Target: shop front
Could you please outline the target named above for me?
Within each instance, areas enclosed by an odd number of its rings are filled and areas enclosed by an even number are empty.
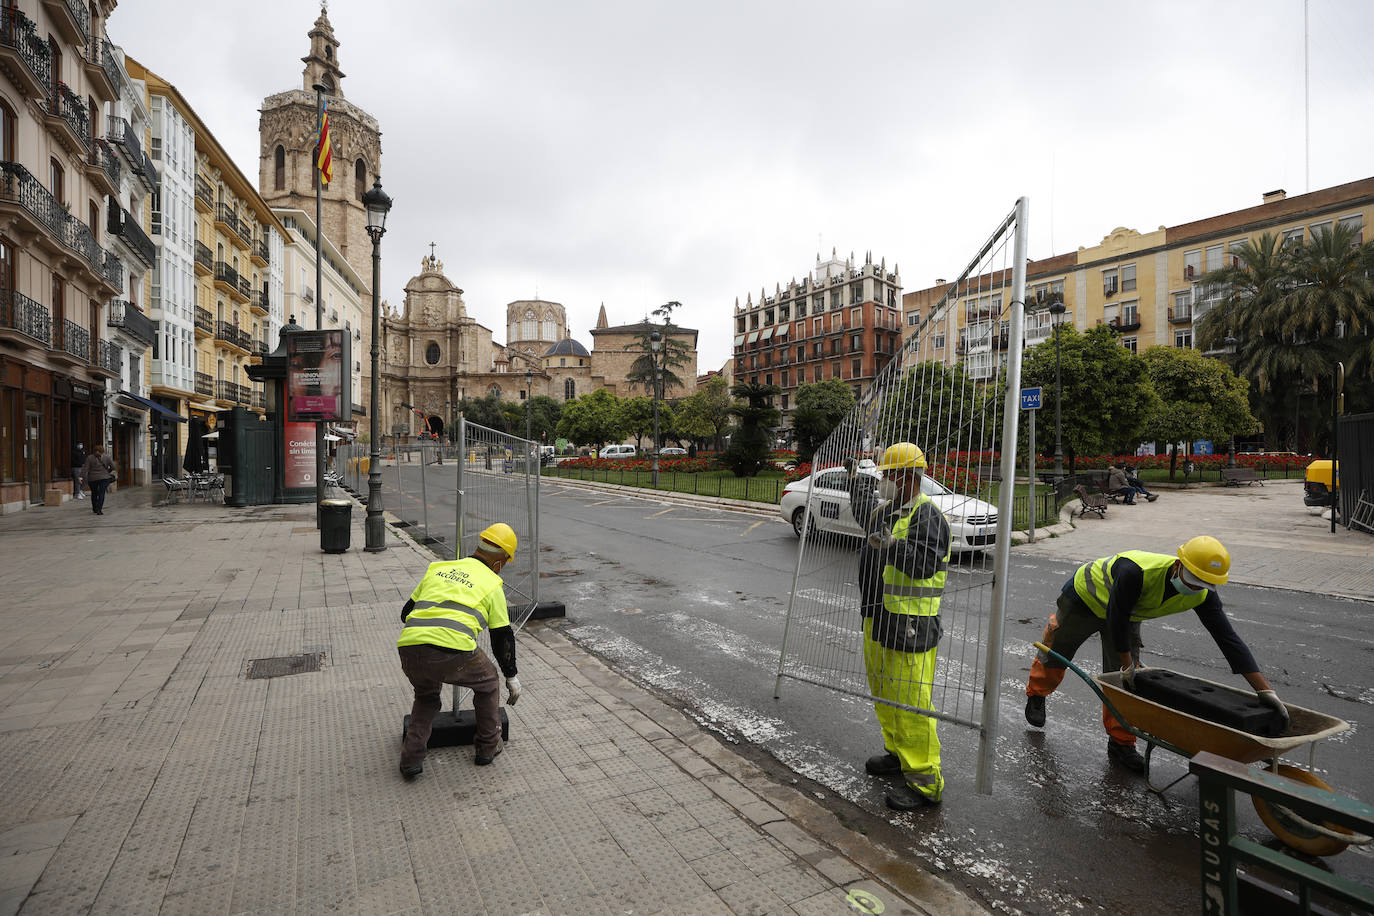
[[[75,378],[17,360],[0,357],[0,512],[20,511],[32,504],[44,504],[49,489],[57,489],[65,496],[70,496],[73,448],[79,443],[87,450],[106,441],[103,390],[89,380]]]

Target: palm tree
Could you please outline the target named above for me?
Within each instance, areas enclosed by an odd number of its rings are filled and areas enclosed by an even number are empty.
[[[1347,370],[1374,369],[1374,339],[1369,333],[1374,327],[1374,283],[1369,274],[1374,243],[1359,245],[1356,229],[1337,223],[1333,228],[1316,230],[1308,244],[1295,250],[1291,265],[1294,285],[1287,297],[1292,302],[1291,311],[1294,334],[1307,339],[1346,340],[1346,345],[1336,344],[1334,349],[1348,360]]]

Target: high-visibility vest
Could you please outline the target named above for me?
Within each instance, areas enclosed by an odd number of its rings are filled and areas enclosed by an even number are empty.
[[[936,571],[930,578],[918,579],[910,577],[891,564],[885,564],[883,568],[883,606],[889,613],[919,616],[938,616],[950,555],[950,548],[948,544],[944,556],[939,562]],[[924,505],[933,501],[922,492],[910,511],[896,520],[891,531],[893,538],[900,541],[905,538],[915,514]]]
[[[509,626],[508,612],[501,578],[480,560],[471,557],[460,560],[432,563],[411,595],[414,607],[406,619],[397,646],[433,645],[460,651],[474,650],[482,629]]]
[[[1082,566],[1075,572],[1074,583],[1075,591],[1084,604],[1098,617],[1105,618],[1111,589],[1113,585],[1112,568],[1117,559],[1125,558],[1140,566],[1144,574],[1142,590],[1135,606],[1130,613],[1130,620],[1135,621],[1166,616],[1192,609],[1202,604],[1208,597],[1207,590],[1191,595],[1175,594],[1166,601],[1164,595],[1170,569],[1177,560],[1175,556],[1141,551],[1127,551],[1111,557],[1093,561]]]

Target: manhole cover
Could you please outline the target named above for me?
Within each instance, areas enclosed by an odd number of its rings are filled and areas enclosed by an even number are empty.
[[[264,679],[320,671],[324,653],[317,652],[290,656],[256,659],[250,660],[247,673],[247,679]]]

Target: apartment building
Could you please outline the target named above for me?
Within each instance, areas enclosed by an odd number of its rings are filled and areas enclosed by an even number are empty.
[[[1277,235],[1287,244],[1301,244],[1313,234],[1341,222],[1361,232],[1374,218],[1374,177],[1291,197],[1281,190],[1265,193],[1258,205],[1144,233],[1117,227],[1097,245],[1027,263],[1026,346],[1033,346],[1051,335],[1054,323],[1045,305],[1059,297],[1067,308],[1061,320],[1081,331],[1105,324],[1117,332],[1122,346],[1136,353],[1150,346],[1195,347],[1193,326],[1225,292],[1202,282],[1207,274],[1235,262],[1237,247],[1266,233]],[[902,301],[908,335],[924,322],[920,353],[925,358],[964,365],[971,378],[987,379],[1006,359],[1008,324],[1003,311],[1011,296],[1009,271],[969,279],[931,322],[931,312],[952,287],[941,280],[929,288],[904,294]]]
[[[841,260],[832,249],[832,257],[823,261],[818,253],[815,267],[799,282],[791,279],[786,287],[777,284],[771,297],[763,289],[757,302],[749,295],[742,306],[736,299],[732,362],[733,384],[778,385],[782,390],[776,405],[782,413],[781,436],[787,437],[799,385],[833,378],[845,381],[860,399],[901,345],[901,280],[894,263],[894,271],[886,271],[885,259],[874,265],[870,252],[862,266],[855,265],[853,256]]]
[[[119,73],[104,33],[105,19],[114,2],[58,3],[45,0],[11,0],[0,7],[0,512],[71,496],[70,459],[73,445],[107,443],[107,385],[125,372],[124,354],[106,327],[110,301],[128,289],[125,262],[110,246],[106,198],[120,196],[120,162],[110,142],[102,137],[105,107],[120,100]]]

